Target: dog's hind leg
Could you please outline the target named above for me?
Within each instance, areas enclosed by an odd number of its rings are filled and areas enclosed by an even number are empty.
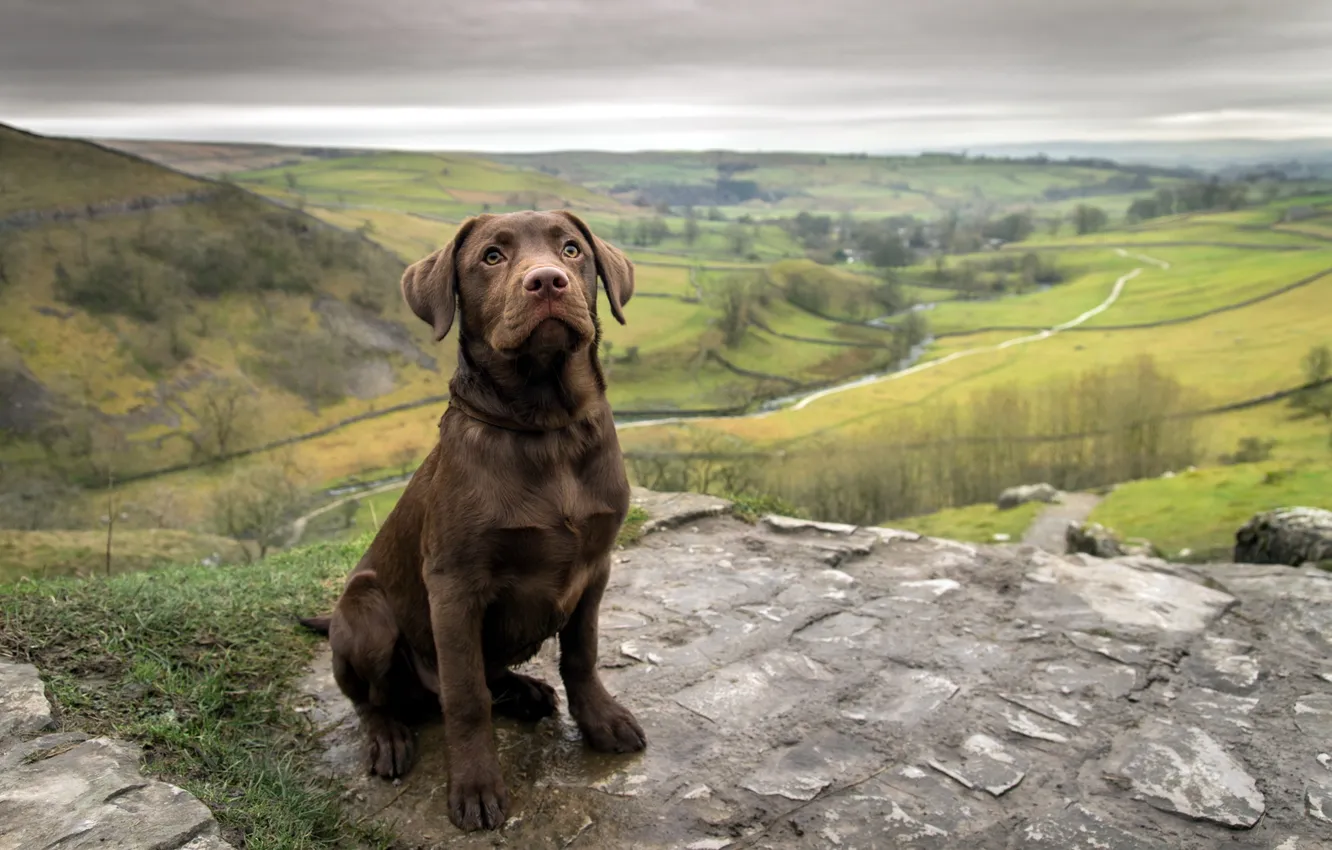
[[[434,704],[434,699],[423,690],[412,664],[409,653],[401,641],[396,620],[374,572],[366,571],[352,575],[329,622],[329,637],[333,658],[333,672],[339,687],[355,706],[365,738],[365,751],[369,773],[387,778],[399,777],[409,770],[414,758],[414,735],[408,724],[420,715],[423,702]]]
[[[492,708],[495,713],[523,721],[536,721],[554,714],[558,706],[558,697],[553,687],[538,679],[502,668],[487,674],[487,685],[492,695]]]

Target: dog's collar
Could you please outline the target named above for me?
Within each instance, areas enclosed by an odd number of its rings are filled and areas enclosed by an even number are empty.
[[[537,428],[527,426],[512,420],[502,419],[484,414],[457,397],[450,399],[449,404],[450,408],[456,407],[461,414],[477,422],[511,432],[529,434],[544,434],[562,430],[565,426],[558,428]]]

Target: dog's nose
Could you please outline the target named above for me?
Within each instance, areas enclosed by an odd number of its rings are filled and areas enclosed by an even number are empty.
[[[565,271],[556,267],[546,266],[533,269],[526,273],[523,279],[524,289],[533,296],[544,298],[557,298],[562,296],[569,283],[568,277]]]

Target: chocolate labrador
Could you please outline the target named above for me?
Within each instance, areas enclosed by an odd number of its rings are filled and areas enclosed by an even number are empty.
[[[621,753],[643,750],[646,738],[635,717],[606,691],[597,674],[598,610],[609,575],[611,549],[628,509],[629,489],[598,358],[597,277],[603,281],[612,313],[620,323],[634,287],[632,265],[620,251],[595,236],[584,222],[569,212],[521,212],[472,218],[463,224],[450,244],[408,268],[400,282],[405,301],[442,341],[459,315],[459,353],[438,440],[347,581],[333,614],[301,621],[329,635],[336,681],[358,711],[371,773],[390,778],[405,774],[414,759],[411,724],[437,706],[442,709],[448,762],[448,814],[459,829],[497,828],[505,821],[508,802],[492,731],[492,711],[531,720],[554,714],[558,699],[550,685],[508,669],[531,658],[547,638],[559,635],[559,667],[572,714],[586,742],[596,750]]]

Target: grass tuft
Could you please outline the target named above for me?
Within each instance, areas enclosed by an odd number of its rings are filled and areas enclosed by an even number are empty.
[[[801,518],[807,514],[798,506],[780,497],[766,494],[726,495],[732,502],[732,514],[743,521],[755,525],[763,516],[771,514]]]
[[[249,565],[217,568],[181,566],[105,578],[26,580],[0,587],[0,655],[35,664],[42,671],[66,727],[132,739],[144,747],[146,769],[191,791],[215,812],[229,840],[250,850],[300,850],[352,846],[387,846],[386,834],[373,824],[349,821],[339,806],[336,789],[314,779],[312,729],[287,701],[310,659],[313,640],[295,625],[295,617],[326,611],[336,598],[343,576],[368,542],[359,539],[347,543],[314,545]]]
[[[927,536],[979,543],[992,543],[996,534],[1005,534],[1011,542],[1020,541],[1025,531],[1047,505],[1040,502],[1030,502],[1002,512],[992,503],[980,504],[942,510],[931,514],[895,520],[887,523],[895,527],[916,532]]]
[[[643,526],[650,517],[648,513],[641,507],[637,505],[631,505],[625,520],[617,534],[616,545],[621,546],[627,546],[631,545],[641,538]]]

